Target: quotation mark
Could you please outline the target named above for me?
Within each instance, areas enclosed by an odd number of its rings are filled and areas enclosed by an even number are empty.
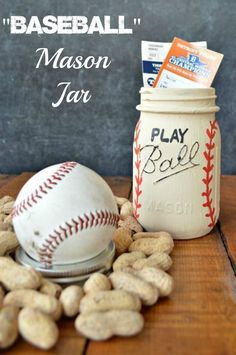
[[[139,18],[134,18],[134,25],[140,25],[141,21],[141,19]]]
[[[7,25],[5,24],[10,25],[10,18],[3,18],[3,25]]]

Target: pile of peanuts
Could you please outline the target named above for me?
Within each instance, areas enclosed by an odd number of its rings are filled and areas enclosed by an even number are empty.
[[[159,297],[169,296],[173,289],[173,279],[166,271],[171,267],[172,261],[170,255],[174,245],[172,237],[166,232],[145,233],[141,226],[133,216],[133,211],[131,202],[124,198],[116,197],[120,213],[119,225],[112,237],[116,247],[116,258],[113,264],[113,271],[109,276],[99,273],[95,273],[85,282],[83,288],[75,284],[63,288],[57,284],[45,279],[39,272],[32,268],[22,266],[15,262],[10,255],[18,246],[18,242],[14,232],[10,215],[14,202],[13,198],[6,196],[0,199],[0,349],[5,349],[14,344],[20,334],[29,343],[39,348],[47,350],[53,347],[58,341],[59,333],[57,322],[62,316],[75,318],[75,328],[81,334],[90,339],[97,340],[105,340],[115,335],[120,336],[131,336],[140,332],[145,324],[141,311],[142,305],[147,306],[155,305]]]

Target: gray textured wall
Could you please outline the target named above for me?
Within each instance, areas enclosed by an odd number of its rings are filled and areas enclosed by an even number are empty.
[[[110,0],[89,1],[85,0],[44,0],[40,1],[20,0],[0,0],[0,162],[0,172],[16,173],[25,170],[38,170],[48,165],[67,160],[76,160],[96,170],[101,174],[114,175],[131,175],[133,129],[139,115],[134,106],[140,101],[138,91],[142,83],[140,49],[140,40],[171,41],[175,35],[190,41],[208,40],[208,48],[224,53],[225,57],[214,84],[218,94],[218,103],[221,108],[218,118],[221,126],[223,142],[222,157],[222,173],[236,173],[236,119],[236,92],[235,88],[236,72],[235,48],[236,40],[236,0],[200,0],[196,1],[182,0],[129,0],[124,1]],[[123,15],[141,18],[141,26],[130,36],[100,35],[10,35],[2,24],[2,18],[11,15],[20,15],[27,16],[36,15],[41,17],[49,14],[54,15],[83,15],[87,16],[100,15]],[[52,52],[63,46],[67,55],[106,55],[111,57],[112,65],[106,70],[54,70],[42,67],[36,71],[35,66],[38,58],[35,54],[35,50],[40,47],[46,47]],[[52,108],[51,103],[58,95],[57,83],[70,80],[74,89],[88,88],[93,92],[93,99],[87,104],[62,104],[58,109]]]

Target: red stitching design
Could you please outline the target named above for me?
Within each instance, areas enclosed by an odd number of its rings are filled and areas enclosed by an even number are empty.
[[[135,129],[134,142],[134,152],[135,160],[134,165],[135,163],[136,172],[134,177],[135,181],[133,182],[134,184],[134,215],[136,219],[138,219],[140,215],[138,211],[141,208],[142,204],[141,204],[139,199],[141,194],[142,194],[141,186],[142,182],[141,172],[140,170],[141,160],[140,156],[141,146],[139,142],[140,129],[140,125],[141,121],[139,120],[137,124]]]
[[[41,246],[39,253],[40,262],[50,266],[52,262],[53,255],[57,248],[64,240],[68,238],[74,234],[84,230],[88,228],[92,228],[98,226],[102,226],[109,225],[117,227],[118,223],[119,217],[116,213],[111,212],[104,210],[106,211],[97,211],[82,215],[75,218],[72,218],[69,222],[65,222],[63,226],[61,225],[51,233]]]
[[[51,190],[65,177],[69,174],[78,163],[74,162],[66,162],[61,164],[57,170],[45,181],[32,192],[30,196],[23,200],[13,208],[12,215],[13,219],[21,214],[25,211],[26,211],[30,208],[32,208],[34,204],[37,204],[40,199]]]
[[[213,205],[212,192],[211,183],[213,179],[213,172],[214,166],[213,162],[214,156],[214,150],[215,146],[214,139],[217,129],[217,124],[216,120],[212,121],[214,122],[210,121],[210,129],[206,128],[206,134],[210,140],[205,144],[206,148],[206,149],[203,153],[204,157],[206,161],[206,165],[203,167],[204,173],[205,171],[205,176],[202,180],[205,186],[205,190],[206,191],[202,192],[202,196],[205,198],[205,202],[201,205],[204,207],[208,209],[208,211],[205,215],[210,221],[210,222],[207,227],[211,227],[213,228],[216,222],[215,208]]]

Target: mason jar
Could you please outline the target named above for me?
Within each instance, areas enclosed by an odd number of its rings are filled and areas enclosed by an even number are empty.
[[[169,231],[175,239],[187,239],[200,237],[210,232],[216,223],[219,215],[220,183],[220,158],[221,150],[220,131],[214,114],[220,109],[215,103],[216,97],[215,88],[181,89],[141,88],[141,103],[137,107],[141,114],[135,129],[133,149],[133,207],[135,216],[146,231]]]

